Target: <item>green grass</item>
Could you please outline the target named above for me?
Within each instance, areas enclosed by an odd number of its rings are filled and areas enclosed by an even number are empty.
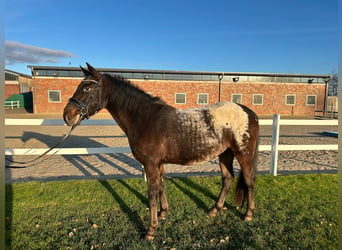
[[[140,239],[140,235],[148,224],[149,214],[147,207],[147,190],[146,183],[140,179],[111,180],[99,181],[90,180],[49,182],[33,182],[10,184],[6,185],[6,249],[160,249],[271,249],[337,249],[337,216],[338,184],[337,175],[316,174],[312,175],[271,176],[265,175],[257,177],[256,188],[256,208],[254,221],[246,223],[241,218],[244,210],[238,209],[231,203],[231,194],[226,203],[228,210],[221,211],[215,218],[206,218],[206,212],[214,203],[220,189],[221,177],[200,177],[167,179],[167,194],[170,206],[167,221],[161,221],[154,242],[147,242]]]

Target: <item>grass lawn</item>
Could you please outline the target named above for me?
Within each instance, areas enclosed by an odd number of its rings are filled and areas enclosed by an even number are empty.
[[[140,239],[140,235],[148,224],[149,214],[147,206],[147,184],[141,179],[107,180],[88,180],[14,183],[6,185],[6,249],[173,249],[225,249],[229,248],[250,249],[337,249],[338,178],[336,174],[311,174],[309,175],[294,175],[273,177],[269,175],[257,175],[256,190],[256,208],[254,220],[250,222],[244,222],[241,218],[244,210],[236,208],[231,202],[232,194],[227,198],[226,205],[228,209],[220,212],[215,218],[206,218],[206,212],[214,203],[219,193],[221,182],[221,177],[200,177],[167,179],[167,195],[170,207],[167,220],[161,221],[154,241],[148,242]]]

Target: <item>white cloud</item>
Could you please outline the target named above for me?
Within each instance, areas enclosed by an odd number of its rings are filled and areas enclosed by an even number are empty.
[[[65,58],[74,57],[74,55],[68,52],[59,50],[55,50],[28,45],[24,44],[14,41],[5,41],[5,61],[6,65],[10,65],[24,63],[57,63],[60,58]]]

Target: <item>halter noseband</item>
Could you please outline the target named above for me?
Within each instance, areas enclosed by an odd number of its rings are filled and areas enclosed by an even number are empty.
[[[69,102],[71,102],[75,104],[79,107],[80,107],[80,116],[79,123],[82,119],[83,118],[88,119],[89,117],[89,112],[88,107],[90,103],[90,101],[94,96],[95,88],[92,92],[92,94],[87,98],[85,103],[82,102],[75,98],[71,97],[69,100]],[[92,82],[96,83],[96,86],[98,90],[98,106],[96,112],[97,113],[101,108],[101,85],[99,81],[89,79],[89,80],[86,79],[81,82]]]

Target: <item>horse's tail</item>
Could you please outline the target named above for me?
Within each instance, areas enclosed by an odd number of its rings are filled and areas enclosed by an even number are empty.
[[[248,199],[248,187],[245,180],[243,172],[241,168],[240,174],[238,178],[238,182],[235,191],[235,202],[239,207],[243,207],[246,202]],[[254,156],[252,170],[251,176],[253,184],[254,184],[256,173],[256,169],[258,153],[259,138],[258,140],[257,138],[256,143],[254,150]]]

